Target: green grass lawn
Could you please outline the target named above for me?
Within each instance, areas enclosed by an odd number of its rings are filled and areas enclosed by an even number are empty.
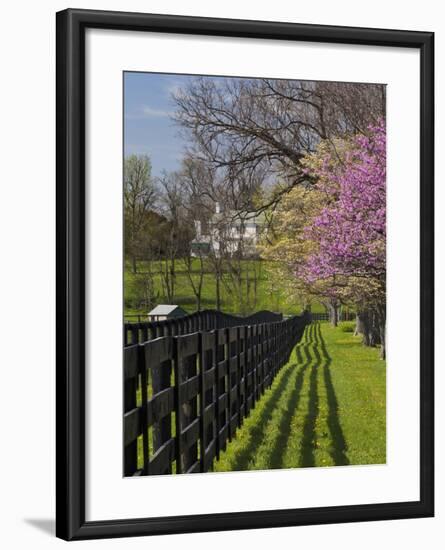
[[[241,311],[235,295],[229,293],[225,287],[221,285],[222,308],[224,312],[238,314],[249,314],[255,311],[266,310],[281,312],[286,315],[300,314],[302,308],[301,304],[290,296],[286,286],[273,276],[274,265],[270,262],[262,261],[260,270],[258,261],[252,260],[245,260],[246,272],[250,272],[250,278],[253,268],[253,263],[257,263],[259,274],[255,299],[252,280],[247,286],[247,276],[243,293],[247,298],[248,304],[245,311]],[[140,261],[138,265],[138,273],[134,274],[130,269],[130,265],[127,261],[124,278],[125,315],[131,315],[141,314],[145,316],[148,312],[145,308],[138,306],[138,281],[146,269],[145,262]],[[183,265],[178,260],[176,268],[176,287],[173,303],[179,305],[189,313],[196,311],[196,302],[189,279]],[[201,309],[214,309],[216,305],[216,292],[215,277],[212,272],[204,273]],[[168,303],[162,292],[161,276],[157,273],[154,277],[155,291],[160,294],[156,303]],[[312,312],[325,312],[324,307],[315,300],[312,306]],[[197,281],[199,267],[198,260],[195,260],[196,272],[193,276]]]
[[[285,468],[363,464],[381,464],[386,462],[386,362],[379,359],[379,349],[362,346],[360,339],[349,332],[343,332],[341,325],[335,328],[327,323],[315,323],[307,327],[302,340],[295,349],[288,364],[282,368],[270,388],[261,399],[218,461],[214,466],[214,471],[259,470]]]

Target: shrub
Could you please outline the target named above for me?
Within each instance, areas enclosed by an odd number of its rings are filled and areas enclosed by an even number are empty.
[[[353,321],[347,321],[349,322],[344,322],[340,323],[340,328],[342,332],[351,333],[355,331],[355,322]]]

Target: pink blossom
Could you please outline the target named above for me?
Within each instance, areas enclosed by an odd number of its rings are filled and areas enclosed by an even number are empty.
[[[347,152],[341,162],[333,165],[331,155],[326,155],[316,175],[320,177],[319,188],[334,199],[329,205],[323,208],[313,221],[311,225],[305,228],[305,237],[315,243],[315,252],[308,257],[306,262],[300,270],[299,275],[309,282],[332,277],[337,275],[342,276],[372,277],[384,281],[386,269],[386,137],[384,122],[382,120],[377,126],[370,127],[367,136],[355,136],[352,150]]]

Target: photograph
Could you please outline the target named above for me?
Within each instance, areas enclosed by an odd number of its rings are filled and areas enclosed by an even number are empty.
[[[134,476],[237,472],[386,464],[386,84],[124,71],[123,76],[123,399],[123,476]]]

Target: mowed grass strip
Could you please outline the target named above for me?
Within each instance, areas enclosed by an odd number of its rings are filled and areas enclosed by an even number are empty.
[[[341,325],[336,328],[326,323],[315,323],[307,327],[301,342],[295,348],[288,364],[282,368],[271,386],[256,406],[214,467],[214,471],[262,470],[266,469],[363,464],[382,464],[386,462],[386,365],[379,357],[379,349],[363,347],[359,338],[348,332],[343,332]]]

